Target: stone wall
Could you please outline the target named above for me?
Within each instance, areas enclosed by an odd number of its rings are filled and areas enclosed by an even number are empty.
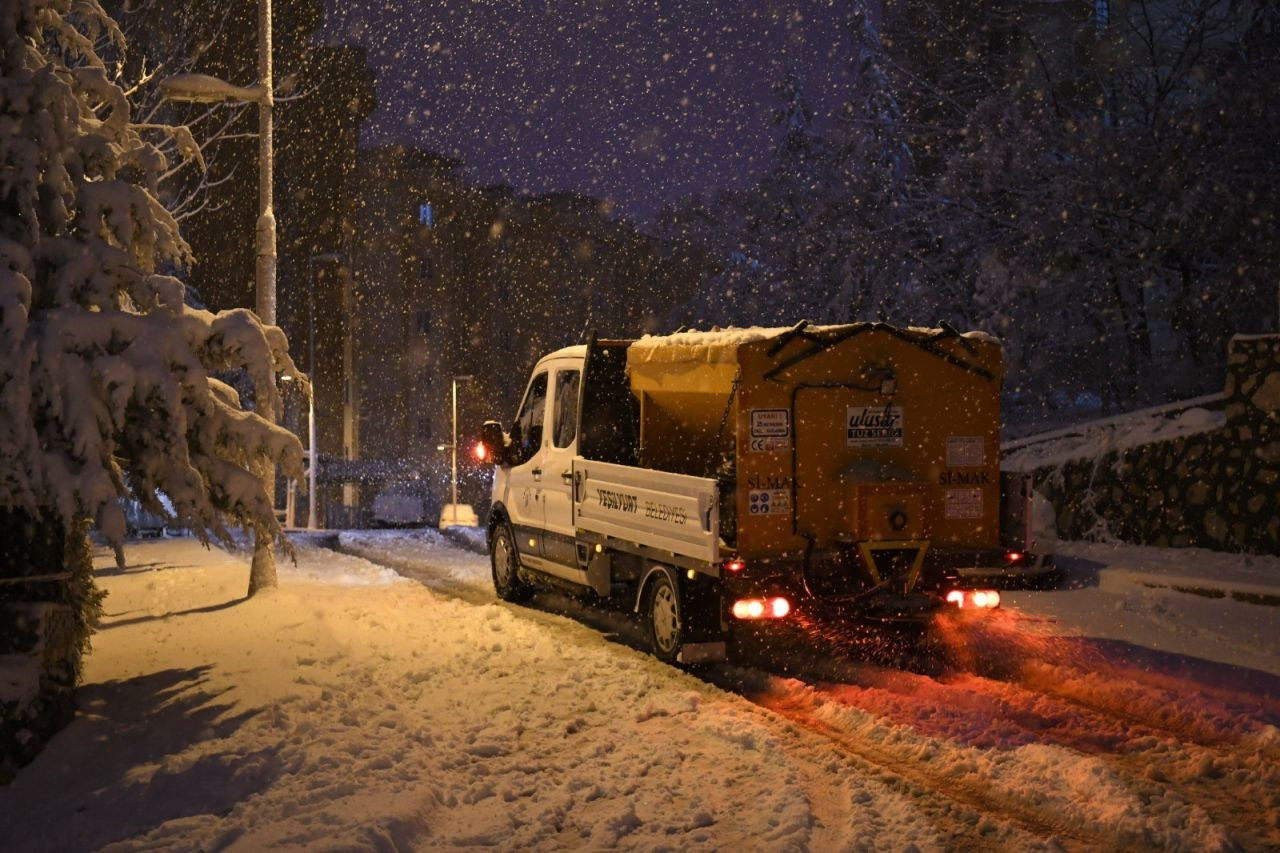
[[[70,606],[48,603],[0,604],[0,785],[10,781],[18,768],[31,761],[53,734],[71,722],[75,714],[74,693],[77,662],[79,658],[73,610]]]
[[[1054,504],[1061,539],[1087,539],[1102,534],[1130,543],[1182,547],[1187,546],[1280,555],[1280,335],[1235,337],[1229,344],[1225,391],[1225,424],[1219,429],[1106,453],[1035,469],[1035,487]]]
[[[9,781],[20,767],[32,760],[51,736],[74,719],[74,692],[91,628],[100,613],[102,595],[94,587],[88,542],[81,527],[70,531],[51,513],[34,514],[0,508],[0,785]]]

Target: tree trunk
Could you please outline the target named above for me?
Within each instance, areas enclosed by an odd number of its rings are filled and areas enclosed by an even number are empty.
[[[278,587],[277,569],[270,535],[266,533],[259,527],[255,527],[254,540],[254,550],[251,565],[248,593],[250,597],[265,589],[272,589]]]

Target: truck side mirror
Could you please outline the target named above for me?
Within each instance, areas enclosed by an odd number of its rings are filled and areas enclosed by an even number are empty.
[[[498,421],[488,420],[481,427],[479,442],[474,447],[473,454],[480,463],[488,465],[502,465],[506,460],[506,437]]]

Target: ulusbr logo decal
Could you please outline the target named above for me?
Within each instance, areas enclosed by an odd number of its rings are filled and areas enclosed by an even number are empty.
[[[883,406],[847,407],[847,447],[901,447],[903,443],[904,425],[903,409],[899,406],[887,405]]]

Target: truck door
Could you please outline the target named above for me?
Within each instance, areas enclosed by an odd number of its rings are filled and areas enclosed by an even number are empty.
[[[542,489],[544,479],[544,446],[546,442],[545,429],[549,374],[544,370],[535,374],[529,385],[511,431],[512,445],[511,464],[507,474],[506,507],[513,527],[516,547],[522,557],[540,557],[544,517]]]
[[[547,560],[572,568],[578,569],[575,542],[575,530],[573,520],[572,461],[577,452],[578,413],[580,403],[581,371],[579,363],[553,365],[552,391],[549,410],[550,434],[544,443],[542,485],[544,517],[543,555]]]

